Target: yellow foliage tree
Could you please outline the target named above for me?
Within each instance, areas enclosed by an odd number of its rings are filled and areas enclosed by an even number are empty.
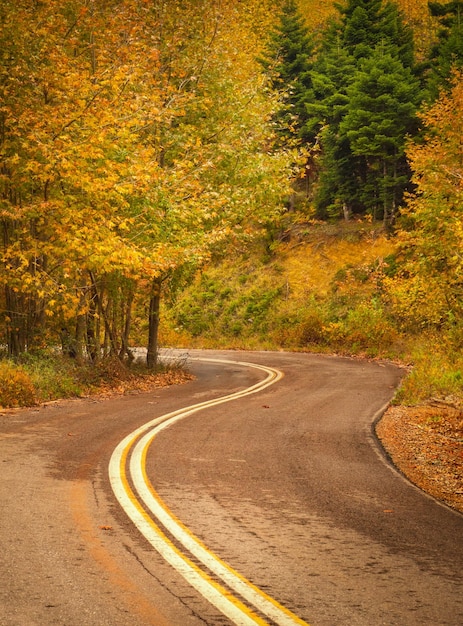
[[[443,93],[437,103],[421,115],[426,129],[425,141],[409,145],[408,156],[414,173],[413,180],[416,186],[416,193],[410,198],[404,211],[398,238],[400,269],[399,275],[387,281],[389,294],[395,311],[410,327],[437,326],[450,325],[461,329],[463,322],[463,87],[463,74],[459,72],[454,75],[453,88],[450,93]]]
[[[185,262],[201,262],[216,243],[273,215],[285,182],[285,156],[266,152],[268,105],[259,95],[256,64],[242,51],[251,49],[258,35],[258,26],[242,6],[239,10],[233,2],[116,0],[51,0],[33,5],[25,0],[6,0],[0,7],[0,225],[2,235],[0,282],[4,291],[5,339],[13,356],[37,345],[42,328],[63,332],[70,351],[81,357],[85,349],[98,359],[101,341],[109,353],[127,353],[132,304],[139,290],[149,299],[151,365],[155,359],[160,283]],[[253,3],[261,15],[267,3]]]

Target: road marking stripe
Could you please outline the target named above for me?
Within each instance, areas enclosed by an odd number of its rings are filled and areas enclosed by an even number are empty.
[[[131,443],[127,446],[116,448],[117,454],[112,457],[110,464],[110,477],[114,492],[124,510],[141,533],[168,563],[179,573],[205,598],[234,623],[240,626],[253,626],[257,625],[265,626],[266,622],[254,613],[224,588],[212,579],[189,559],[179,551],[140,505],[128,482],[125,470]]]
[[[306,625],[306,623],[255,586],[214,554],[173,515],[151,485],[146,473],[146,457],[148,449],[157,434],[174,423],[202,409],[220,404],[258,392],[273,384],[282,378],[282,372],[273,368],[250,363],[217,359],[197,359],[203,361],[239,365],[255,368],[267,372],[267,377],[262,381],[244,390],[187,407],[164,415],[149,422],[133,432],[121,442],[114,452],[110,462],[110,478],[113,489],[119,501],[139,530],[173,567],[183,575],[197,590],[236,624],[252,623],[257,624],[266,624],[263,620],[256,615],[226,590],[212,580],[175,547],[140,505],[127,480],[125,469],[130,451],[134,445],[130,461],[130,474],[137,492],[147,508],[186,549],[233,590],[280,626]],[[219,594],[223,594],[224,606],[220,599]],[[198,583],[198,576],[202,579]]]
[[[136,446],[131,457],[131,475],[138,493],[147,507],[164,526],[185,548],[237,593],[268,617],[281,626],[305,625],[306,623],[261,590],[208,549],[170,510],[157,493],[151,483],[146,473],[146,457],[148,449],[158,432],[158,427],[143,437]]]

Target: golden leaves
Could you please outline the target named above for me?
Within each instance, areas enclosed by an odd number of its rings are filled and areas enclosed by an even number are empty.
[[[64,322],[79,314],[88,314],[92,306],[105,309],[106,287],[121,294],[142,280],[168,275],[185,263],[200,264],[235,231],[246,233],[277,210],[285,176],[285,159],[260,151],[268,142],[268,105],[260,93],[254,54],[262,24],[254,22],[254,12],[226,1],[219,12],[209,3],[170,3],[163,5],[128,1],[113,4],[95,0],[91,11],[75,0],[41,2],[33,10],[9,0],[0,9],[6,20],[0,20],[0,150],[0,215],[4,219],[0,282],[22,297],[21,306]],[[270,20],[263,3],[252,2],[258,14]]]

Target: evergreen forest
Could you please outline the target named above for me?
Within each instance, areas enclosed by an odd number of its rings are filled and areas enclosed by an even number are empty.
[[[307,350],[393,359],[414,367],[399,395],[403,402],[420,402],[432,397],[463,398],[463,2],[412,0],[281,0],[42,0],[4,0],[0,7],[0,349],[0,378],[4,392],[0,405],[79,392],[74,383],[45,390],[45,363],[59,354],[62,382],[64,367],[102,368],[109,362],[132,367],[135,346],[146,346],[146,368],[156,372],[160,345]]]

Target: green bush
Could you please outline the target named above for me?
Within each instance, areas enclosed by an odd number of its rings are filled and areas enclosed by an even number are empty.
[[[34,354],[27,353],[22,356],[21,361],[22,366],[27,372],[34,387],[36,396],[39,401],[47,401],[65,397],[73,397],[81,395],[83,383],[82,377],[87,376],[88,367],[84,366],[79,366],[74,360],[52,351],[45,351]]]
[[[195,337],[235,338],[239,336],[247,336],[267,332],[269,312],[280,296],[281,288],[272,277],[261,276],[251,281],[249,275],[228,273],[226,285],[222,277],[216,277],[213,269],[206,274],[195,284],[181,294],[169,312],[173,324]]]
[[[373,299],[369,301],[360,303],[349,311],[343,324],[344,330],[344,337],[343,342],[352,347],[354,351],[363,350],[373,356],[381,353],[384,348],[392,344],[395,340],[397,336],[397,332],[387,318],[383,306]]]

